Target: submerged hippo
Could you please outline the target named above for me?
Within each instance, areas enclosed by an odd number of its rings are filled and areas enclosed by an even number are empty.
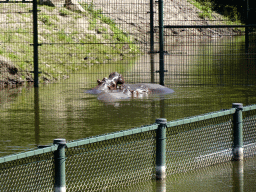
[[[112,101],[133,98],[142,98],[146,97],[150,94],[169,94],[174,92],[173,90],[164,86],[156,84],[145,83],[131,84],[126,84],[122,75],[116,72],[114,72],[110,74],[108,78],[104,78],[100,81],[101,80],[97,80],[98,85],[94,88],[87,91],[85,92],[87,93],[94,94],[98,94],[98,99],[101,100],[108,101]]]
[[[111,90],[117,90],[117,85],[121,85],[125,83],[124,79],[121,74],[117,73],[118,72],[114,72],[110,74],[108,78],[106,77],[105,77],[101,80],[98,79],[97,82],[98,84],[99,85],[94,88],[87,91],[87,93],[96,94],[100,94],[102,92],[109,92]]]

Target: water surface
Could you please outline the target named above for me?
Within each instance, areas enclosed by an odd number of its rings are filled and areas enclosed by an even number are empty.
[[[1,132],[0,137],[0,146],[1,156],[18,152],[39,145],[51,144],[55,138],[65,138],[69,141],[87,137],[131,128],[154,123],[156,118],[162,117],[167,118],[168,121],[201,114],[218,110],[231,108],[233,102],[239,102],[248,105],[256,103],[256,91],[255,87],[256,75],[252,75],[255,71],[254,49],[250,51],[254,54],[245,53],[244,48],[244,42],[240,38],[236,44],[230,43],[230,39],[220,41],[219,46],[211,46],[211,42],[203,42],[198,44],[198,46],[176,46],[173,54],[166,55],[166,68],[168,71],[165,78],[167,87],[172,88],[175,92],[169,95],[161,96],[152,96],[142,99],[134,99],[109,103],[97,100],[97,95],[93,95],[85,93],[85,91],[97,85],[96,80],[105,77],[101,74],[95,73],[102,68],[96,67],[82,73],[70,74],[70,78],[53,84],[40,84],[40,88],[36,91],[30,86],[21,88],[0,90],[0,110],[1,114],[0,121]],[[147,68],[150,68],[150,59],[149,55],[143,56],[133,64],[126,65],[123,67],[116,66],[108,70],[113,71],[121,69],[126,82],[152,82],[152,77],[150,73],[144,73]],[[140,75],[134,76],[130,76],[131,69]],[[154,81],[158,82],[159,78],[158,74],[154,73]],[[106,69],[104,73],[106,77],[109,73]],[[158,63],[154,63],[156,71]],[[222,71],[215,71],[220,69],[221,67]],[[157,60],[157,54],[154,59]],[[205,85],[201,85],[204,81]]]

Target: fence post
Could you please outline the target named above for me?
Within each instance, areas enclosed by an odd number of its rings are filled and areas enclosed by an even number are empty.
[[[65,177],[65,152],[66,140],[64,139],[54,139],[54,140],[53,144],[57,144],[58,146],[57,152],[56,150],[54,153],[55,171],[55,192],[66,192]]]
[[[242,160],[243,160],[243,131],[242,120],[242,116],[243,104],[241,103],[233,103],[232,106],[232,108],[235,108],[236,110],[233,116],[233,134],[234,138],[233,155],[233,159],[237,161]]]
[[[159,67],[160,81],[160,85],[164,85],[164,71],[165,73],[164,66],[164,33],[163,28],[164,30],[163,19],[163,0],[159,0],[159,6],[158,4],[159,8]]]
[[[157,120],[156,118],[156,123],[159,124],[158,128],[156,131],[156,179],[165,179],[166,175],[166,128],[167,120],[163,118],[158,118]]]
[[[150,0],[150,55],[151,71],[151,83],[154,83],[155,81],[154,77],[155,73],[154,58],[155,51],[154,48],[154,0]]]
[[[150,0],[150,54],[154,54],[154,4],[153,0]]]
[[[245,14],[244,12],[245,23],[247,27],[245,27],[245,50],[247,54],[249,50],[249,29],[248,25],[250,24],[249,21],[249,10],[250,12],[249,4],[249,0],[244,0],[245,4],[245,12],[244,10]]]
[[[38,87],[38,20],[37,13],[38,15],[37,11],[38,13],[37,6],[37,0],[33,0],[33,38],[34,54],[34,72],[33,70],[34,74],[34,86],[35,88]]]

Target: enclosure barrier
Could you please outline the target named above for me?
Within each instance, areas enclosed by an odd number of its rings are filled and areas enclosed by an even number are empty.
[[[157,119],[155,124],[133,129],[102,135],[66,143],[66,139],[55,139],[53,145],[35,150],[14,155],[7,156],[0,158],[0,191],[67,191],[93,191],[124,187],[129,185],[154,178],[159,179],[164,179],[167,175],[190,170],[232,160],[241,160],[245,157],[256,155],[256,105],[244,107],[239,103],[233,103],[232,108],[230,109],[175,121],[167,122],[164,118]]]

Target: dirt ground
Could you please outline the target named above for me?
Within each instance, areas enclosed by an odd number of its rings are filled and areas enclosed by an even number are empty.
[[[137,40],[142,43],[149,42],[150,20],[150,16],[149,12],[150,8],[149,0],[126,0],[125,3],[117,0],[93,0],[94,5],[96,9],[100,9],[117,23],[119,23],[123,30],[130,34],[136,36]],[[210,20],[208,17],[200,18],[198,14],[203,12],[192,5],[186,0],[164,0],[163,8],[164,16],[164,25],[210,25],[226,25],[227,23],[222,15],[214,12],[212,13],[212,17]],[[238,35],[242,32],[231,28],[199,28],[195,29],[191,28],[170,28],[164,30],[164,36],[172,36],[172,42],[166,42],[166,44],[180,43],[192,40],[200,40],[204,38],[220,38],[225,36]],[[155,37],[156,35],[155,41],[157,41],[158,32],[158,5],[154,0],[154,15]],[[87,3],[89,1],[82,1]]]

